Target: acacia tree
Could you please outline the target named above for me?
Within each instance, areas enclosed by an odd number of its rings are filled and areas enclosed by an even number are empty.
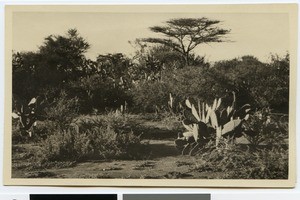
[[[157,33],[162,33],[166,38],[146,38],[142,40],[145,42],[162,44],[167,46],[180,53],[184,57],[186,65],[190,65],[190,56],[193,49],[199,45],[204,43],[205,44],[213,42],[224,42],[224,35],[229,34],[230,30],[220,28],[216,25],[221,22],[218,20],[212,20],[202,17],[204,18],[186,18],[172,19],[166,22],[166,26],[156,26],[150,27],[150,30]]]

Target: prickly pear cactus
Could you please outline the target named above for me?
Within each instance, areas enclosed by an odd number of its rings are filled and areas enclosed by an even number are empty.
[[[231,105],[226,107],[222,106],[222,98],[217,98],[213,101],[211,105],[199,101],[199,99],[197,103],[190,102],[192,101],[186,98],[185,103],[184,118],[182,123],[186,131],[176,139],[175,144],[178,149],[182,151],[182,154],[188,154],[193,155],[198,149],[203,147],[207,142],[214,140],[217,148],[219,144],[220,138],[224,137],[233,139],[242,136],[242,123],[249,118],[250,104],[243,105],[240,109],[236,110],[235,106],[236,102],[235,94],[233,91],[233,99]]]

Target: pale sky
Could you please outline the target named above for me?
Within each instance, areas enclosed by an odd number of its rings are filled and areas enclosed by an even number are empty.
[[[209,45],[202,44],[195,49],[195,53],[206,57],[211,62],[239,57],[245,55],[253,55],[257,57],[262,61],[268,61],[270,53],[282,56],[289,50],[289,23],[287,14],[253,14],[255,13],[247,14],[240,13],[228,14],[223,13],[217,14],[204,14],[190,13],[186,14],[178,13],[90,13],[66,13],[44,12],[21,12],[13,14],[13,51],[36,51],[43,42],[44,38],[50,35],[64,35],[68,29],[76,28],[81,36],[85,38],[91,45],[86,55],[93,60],[100,54],[113,53],[122,53],[131,56],[135,50],[127,41],[134,41],[136,38],[155,37],[159,35],[150,31],[148,27],[156,25],[162,25],[164,21],[174,18],[190,17],[195,18],[205,17],[222,21],[220,27],[227,29],[231,29],[231,33],[226,37],[235,42],[223,43],[212,43]]]

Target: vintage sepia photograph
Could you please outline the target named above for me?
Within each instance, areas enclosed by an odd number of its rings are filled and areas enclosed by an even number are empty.
[[[133,6],[6,6],[6,119],[5,142],[5,185],[78,185],[127,186],[238,187],[293,187],[295,183],[295,101],[297,30],[297,5],[289,4],[271,5],[227,5]]]

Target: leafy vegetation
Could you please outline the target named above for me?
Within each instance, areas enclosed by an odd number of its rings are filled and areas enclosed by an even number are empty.
[[[221,151],[212,147],[208,148],[210,144],[205,147],[212,150],[203,152],[197,156],[196,166],[193,170],[204,172],[217,173],[219,179],[288,179],[288,150],[281,147],[275,146],[270,149],[263,148],[254,151],[241,146],[236,145],[232,145],[226,150]]]
[[[67,131],[62,132],[58,132],[52,135],[45,140],[42,144],[43,148],[42,148],[40,153],[37,154],[37,158],[42,162],[61,161],[79,161],[100,159],[104,159],[108,160],[113,159],[140,159],[147,155],[146,152],[146,147],[140,143],[140,138],[132,133],[126,133],[118,134],[112,129],[105,129],[101,127],[97,127],[87,131],[79,133],[71,129]]]
[[[183,133],[181,137],[179,136],[175,142],[178,149],[182,150],[182,154],[185,154],[189,150],[188,154],[192,155],[200,148],[211,141],[215,141],[216,148],[218,148],[221,137],[226,138],[227,142],[231,142],[237,138],[243,136],[243,133],[250,137],[252,137],[251,133],[243,130],[243,125],[249,117],[249,112],[251,108],[249,104],[242,106],[242,108],[238,109],[235,108],[235,94],[233,91],[233,100],[230,105],[222,104],[222,98],[215,99],[211,106],[202,102],[198,101],[197,106],[189,101],[189,99],[185,100],[186,107],[184,111],[184,118],[182,122],[183,126],[186,128],[186,132]]]
[[[65,36],[47,36],[37,52],[14,52],[13,57],[13,123],[12,136],[14,161],[25,159],[35,163],[39,167],[45,168],[58,165],[68,167],[76,163],[94,160],[130,160],[157,158],[159,148],[166,148],[162,155],[179,156],[173,150],[177,146],[181,154],[195,155],[193,164],[187,162],[194,172],[215,172],[221,178],[270,179],[286,179],[288,174],[288,120],[289,98],[289,54],[284,57],[272,56],[270,62],[265,63],[252,56],[245,56],[238,58],[210,63],[205,58],[193,53],[193,49],[200,44],[212,42],[225,42],[225,36],[230,30],[217,27],[219,20],[199,19],[173,19],[166,22],[166,26],[151,26],[152,31],[163,34],[170,38],[152,38],[138,39],[132,44],[137,50],[132,58],[120,53],[99,55],[96,60],[86,59],[85,54],[91,45],[81,37],[76,29],[69,30]],[[163,177],[182,177],[185,172],[168,172]],[[160,143],[165,140],[176,142],[171,148]],[[16,169],[29,168],[28,163],[20,166],[15,165]],[[95,177],[107,177],[106,173]],[[26,148],[31,149],[25,154]]]
[[[179,19],[172,19],[166,22],[166,26],[156,26],[150,27],[151,31],[158,33],[162,33],[166,38],[147,38],[143,40],[147,42],[162,44],[171,48],[175,51],[180,53],[185,60],[185,65],[191,65],[190,61],[191,51],[196,47],[201,44],[215,42],[224,42],[224,35],[229,34],[230,30],[223,29],[216,26],[221,22],[217,20],[212,20],[205,18],[197,18],[199,19],[191,18],[181,18]]]

